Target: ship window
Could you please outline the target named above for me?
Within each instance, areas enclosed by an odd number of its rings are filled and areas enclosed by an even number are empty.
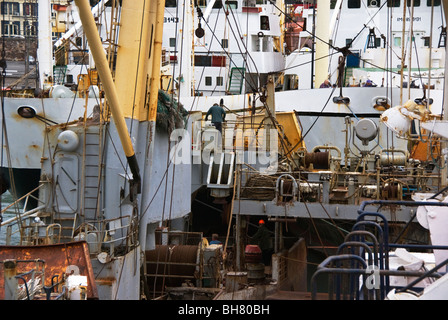
[[[177,6],[177,0],[166,0],[165,3],[165,7],[171,7],[176,8]]]
[[[349,0],[348,3],[348,8],[360,8],[361,5],[361,1],[359,0]]]
[[[441,1],[440,0],[427,0],[427,6],[430,7],[431,7],[432,3],[432,1],[434,1],[434,6],[439,6],[441,5]]]
[[[227,7],[228,7],[232,9],[237,9],[238,7],[238,2],[236,1],[225,1],[226,8]]]
[[[169,41],[170,47],[175,47],[176,45],[176,38],[169,38]]]
[[[400,7],[400,2],[402,1],[398,0],[387,0],[387,6],[390,7]]]
[[[414,0],[414,7],[419,7],[420,5],[420,0]],[[410,7],[411,7],[412,1],[413,0],[407,0],[407,6]]]
[[[260,16],[260,29],[263,30],[270,30],[269,21],[269,17],[267,16]]]
[[[368,0],[368,7],[380,7],[380,0]]]
[[[375,45],[376,47],[380,47],[381,45],[381,38],[376,37],[375,40]]]
[[[228,39],[222,39],[221,44],[223,49],[224,48],[228,48]]]
[[[206,7],[207,5],[207,1],[205,0],[198,0],[197,3],[199,7]]]
[[[394,46],[400,47],[401,45],[401,37],[397,36],[398,37],[394,37]]]
[[[216,1],[213,6],[213,9],[221,9],[223,7],[222,2],[221,0],[216,0]]]
[[[205,79],[205,85],[207,86],[211,86],[212,84],[212,77],[208,76],[206,76]]]
[[[223,78],[222,76],[218,76],[217,78],[216,76],[216,85],[218,86],[222,86],[223,84]]]
[[[351,47],[352,41],[352,39],[351,38],[347,38],[346,41],[346,46]]]
[[[337,0],[331,0],[330,3],[330,9],[335,9],[336,4]]]
[[[196,55],[194,58],[195,67],[196,66],[200,66],[204,67],[211,66],[211,58],[210,56],[206,56]]]

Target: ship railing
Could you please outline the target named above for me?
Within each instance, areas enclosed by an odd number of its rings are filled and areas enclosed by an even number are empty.
[[[192,133],[193,146],[193,150],[201,151],[204,147],[211,148],[211,141],[210,137],[214,137],[215,148],[218,149],[218,145],[223,148],[231,148],[231,151],[240,150],[246,150],[251,147],[256,147],[256,145],[260,143],[260,139],[264,138],[264,133],[260,130],[271,128],[267,123],[261,122],[262,123],[237,120],[229,120],[222,123],[222,128],[221,133],[216,129],[210,120],[197,120]],[[283,125],[277,123],[276,126],[280,132],[284,132]]]
[[[446,274],[447,259],[428,271],[423,260],[420,270],[407,270],[403,267],[391,270],[389,250],[401,248],[420,252],[440,250],[448,250],[448,245],[438,245],[410,244],[398,243],[399,238],[393,243],[389,243],[389,222],[381,212],[364,211],[368,205],[392,206],[448,206],[446,202],[413,201],[372,200],[363,202],[358,210],[359,216],[350,233],[345,237],[344,242],[338,249],[335,255],[328,258],[321,263],[312,278],[312,298],[316,299],[317,285],[317,279],[325,273],[328,277],[328,291],[330,299],[369,300],[383,300],[393,288],[398,292],[409,290],[416,292],[421,292],[427,284]],[[405,282],[396,280],[391,286],[391,277],[396,277],[395,280],[404,278]],[[403,229],[406,229],[415,216],[413,215]],[[369,217],[377,221],[365,220]],[[418,277],[412,281],[408,277]]]
[[[355,254],[344,254],[346,255],[330,256],[319,265],[311,280],[311,299],[317,300],[318,282],[318,278],[325,274],[328,276],[328,295],[330,300],[382,300],[384,299],[380,291],[375,284],[373,279],[374,275],[364,260],[359,256]],[[448,258],[447,260],[428,271],[387,270],[377,270],[377,275],[381,277],[389,277],[393,276],[406,277],[417,277],[417,279],[405,287],[398,290],[408,290],[427,277],[439,278],[443,275],[435,271],[448,264]],[[352,268],[339,262],[343,260],[351,261]],[[357,268],[355,263],[359,263]],[[358,289],[353,290],[354,286]]]
[[[1,222],[0,227],[6,226],[6,243],[7,245],[11,244],[13,236],[20,232],[20,242],[22,242],[22,238],[27,228],[31,228],[35,218],[38,217],[40,211],[45,208],[45,204],[35,196],[32,194],[40,189],[43,185],[42,184],[37,187],[13,202],[6,207],[1,211],[2,215],[11,208],[14,207],[16,216],[7,220]],[[26,209],[28,205],[30,198],[37,200],[39,205],[33,209],[27,210]],[[20,204],[23,200],[23,205],[22,209],[19,209]],[[18,229],[13,230],[16,225]]]
[[[101,252],[102,248],[107,247],[111,256],[114,256],[115,248],[121,247],[132,248],[138,243],[138,231],[136,228],[137,224],[133,222],[131,216],[127,215],[126,216],[96,221],[91,221],[83,223],[77,228],[77,235],[74,239],[81,240],[86,240],[89,246],[90,253],[95,254]]]
[[[12,207],[18,208],[20,202],[24,201],[24,202],[21,214],[23,216],[36,209],[33,209],[27,212],[25,212],[27,206],[30,198],[34,199],[43,204],[45,203],[42,201],[37,197],[32,194],[34,193],[40,189],[44,185],[42,184],[37,187],[13,202],[6,207],[1,210],[2,215],[3,214],[9,209]],[[2,222],[1,226],[6,225],[6,222]],[[16,218],[20,219],[20,215]]]

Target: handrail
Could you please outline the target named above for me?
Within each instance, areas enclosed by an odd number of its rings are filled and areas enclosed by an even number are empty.
[[[22,214],[12,218],[3,222],[2,222],[0,226],[4,226],[10,224],[11,224],[17,220],[21,219],[28,218],[32,215],[37,213],[40,210],[45,208],[45,204],[41,206],[37,207],[26,212]]]
[[[417,277],[402,288],[397,290],[397,292],[403,292],[412,288],[426,278],[430,277],[434,278],[438,278],[447,273],[439,271],[442,267],[448,265],[448,258],[444,261],[428,271],[389,270],[389,248],[429,249],[433,250],[448,249],[448,245],[432,245],[410,244],[389,243],[389,226],[388,221],[383,214],[376,212],[371,212],[365,211],[366,205],[376,204],[381,206],[390,205],[415,206],[437,206],[442,207],[448,205],[448,203],[419,201],[406,201],[375,200],[371,201],[364,201],[358,210],[359,215],[356,223],[353,225],[352,230],[345,239],[343,244],[338,248],[337,255],[328,258],[320,265],[312,278],[312,297],[316,298],[316,285],[315,281],[318,275],[324,273],[332,274],[334,280],[340,279],[335,275],[344,274],[352,276],[357,275],[367,276],[374,275],[378,277],[375,281],[380,280],[374,283],[380,287],[369,288],[365,283],[366,287],[351,288],[350,292],[351,298],[354,290],[358,290],[355,298],[359,298],[360,289],[367,290],[368,296],[360,298],[372,298],[371,292],[380,292],[372,297],[375,299],[383,299],[390,289],[389,276],[408,277]],[[372,252],[370,248],[374,249],[374,265],[379,265],[379,269],[370,270],[364,269],[367,267],[359,266],[353,269],[353,265],[344,267],[338,265],[332,268],[326,267],[329,262],[349,257],[354,258],[354,256],[346,255],[341,255],[342,248],[355,245],[363,247],[369,255],[362,257],[358,255],[358,259],[364,260],[364,264],[367,265],[367,260],[372,262]],[[349,237],[361,233],[369,236],[373,239],[367,242],[364,237],[358,242],[349,242]],[[367,231],[358,231],[364,226],[373,226],[381,241],[379,242],[373,234]],[[336,293],[338,299],[340,296],[340,284],[335,288],[331,286],[329,293],[333,294]],[[384,220],[382,225],[371,220],[364,220],[368,215],[377,218]],[[380,291],[372,291],[372,289],[378,290]],[[379,252],[375,251],[378,247]]]

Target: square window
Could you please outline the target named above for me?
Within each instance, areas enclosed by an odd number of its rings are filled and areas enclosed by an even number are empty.
[[[381,38],[376,37],[375,40],[375,45],[376,47],[380,47],[381,45]]]
[[[414,7],[419,7],[420,5],[420,0],[414,0]],[[411,7],[412,0],[411,2],[411,0],[407,0],[407,6],[410,7]]]
[[[237,9],[238,9],[238,2],[236,1],[225,1],[226,8]]]
[[[212,77],[206,76],[205,79],[205,85],[207,86],[211,86],[212,84]]]
[[[213,6],[213,9],[221,9],[223,6],[223,4],[221,0],[216,0]]]
[[[348,0],[348,8],[360,8],[361,4],[361,1],[359,0]]]
[[[351,47],[352,39],[351,38],[347,38],[346,41],[346,46],[347,46]]]
[[[175,0],[166,0],[165,3],[165,7],[171,7],[176,8],[177,6],[177,1]]]
[[[221,44],[223,49],[224,48],[228,48],[228,39],[222,39]]]
[[[260,16],[260,29],[263,30],[270,30],[269,19],[269,17],[267,16]]]
[[[211,61],[212,62],[211,56],[197,55],[195,55],[194,58],[194,65],[199,67],[203,67],[210,66],[212,65]]]
[[[223,84],[223,78],[222,76],[218,76],[217,78],[216,76],[216,85],[218,86],[222,86]]]
[[[390,7],[400,7],[400,0],[387,0],[387,6]]]
[[[169,43],[170,47],[175,47],[176,45],[176,38],[169,38]]]

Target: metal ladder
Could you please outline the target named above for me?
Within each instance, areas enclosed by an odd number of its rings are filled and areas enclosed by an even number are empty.
[[[232,68],[231,69],[230,76],[228,88],[227,90],[229,94],[241,94],[242,90],[245,72],[245,68],[242,68],[234,67]]]
[[[84,154],[82,169],[84,173],[82,176],[82,196],[81,201],[82,215],[84,222],[94,221],[98,220],[100,206],[99,199],[101,199],[101,183],[102,169],[101,144],[102,132],[100,127],[95,126],[91,126],[85,131]]]

